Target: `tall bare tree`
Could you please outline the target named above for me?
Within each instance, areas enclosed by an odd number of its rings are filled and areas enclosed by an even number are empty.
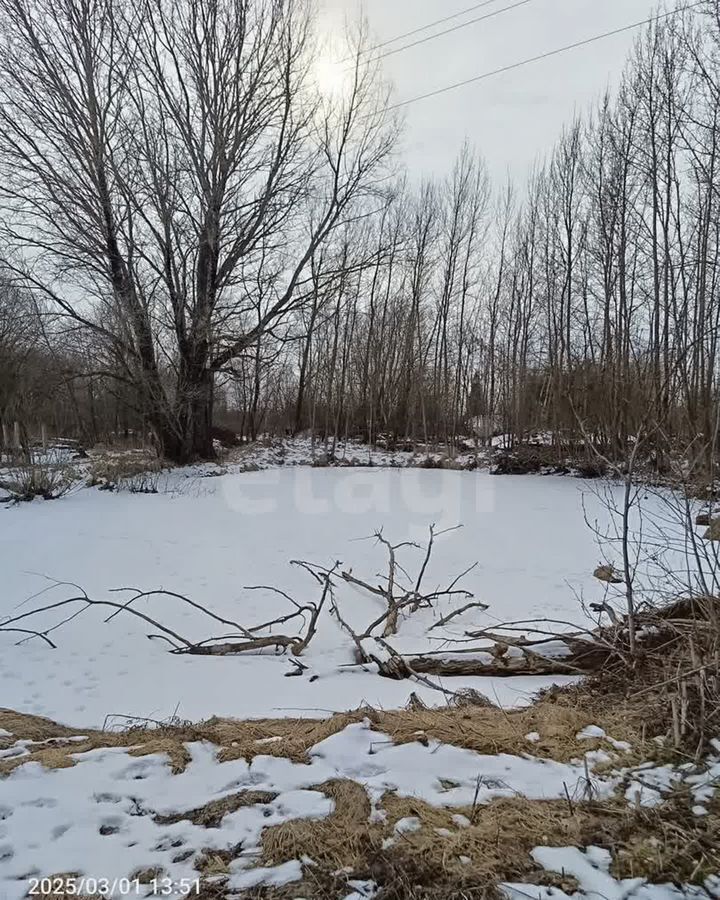
[[[0,198],[7,273],[50,298],[69,322],[102,337],[106,369],[130,382],[168,457],[179,462],[212,454],[211,425],[215,375],[313,296],[309,264],[318,249],[346,219],[362,213],[381,184],[397,130],[385,114],[385,99],[372,66],[356,63],[343,89],[331,97],[320,94],[312,73],[317,48],[309,6],[301,0],[0,0]],[[258,315],[257,285],[262,284],[263,305]]]

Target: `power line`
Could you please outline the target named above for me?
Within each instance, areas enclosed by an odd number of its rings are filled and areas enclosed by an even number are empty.
[[[414,36],[437,26],[461,17],[480,9],[485,8],[501,1],[499,0],[482,0],[484,1],[473,5],[448,16],[441,18],[390,38],[361,51],[364,54],[372,53],[400,40]]]
[[[669,18],[677,14],[697,8],[704,5],[704,0],[680,8],[668,13],[657,15],[633,24],[612,30],[538,55],[446,86],[389,106],[388,111],[404,107],[414,103],[446,93],[461,87],[487,79],[558,55],[643,26]]]
[[[396,54],[446,35],[463,29],[478,23],[498,16],[504,13],[533,2],[533,0],[520,0],[513,4],[475,18],[468,21],[451,27],[444,30],[416,40],[400,47],[388,50],[374,57],[371,61],[377,61]]]

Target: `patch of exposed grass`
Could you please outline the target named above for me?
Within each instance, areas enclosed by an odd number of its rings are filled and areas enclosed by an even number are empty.
[[[556,801],[531,801],[524,798],[502,799],[473,809],[436,807],[416,798],[401,798],[391,791],[385,794],[378,806],[385,814],[385,820],[370,822],[368,801],[363,789],[353,782],[340,781],[315,787],[334,799],[336,808],[332,816],[322,820],[297,820],[267,829],[263,836],[263,863],[269,865],[304,856],[331,870],[365,871],[375,861],[384,859],[387,866],[396,854],[425,870],[441,871],[463,885],[467,879],[474,883],[502,880],[535,880],[538,872],[529,852],[538,845],[584,845],[592,842],[605,828],[610,829],[616,819],[599,807],[569,807],[567,803]],[[409,817],[417,818],[421,824],[418,831],[395,833],[395,824]],[[463,815],[470,824],[459,826],[453,816]]]
[[[308,750],[321,741],[345,729],[350,724],[368,719],[374,729],[387,734],[397,744],[435,740],[487,754],[527,754],[565,762],[596,746],[602,746],[603,741],[577,741],[576,734],[589,724],[597,724],[615,739],[628,741],[642,760],[658,748],[649,738],[659,733],[648,726],[647,707],[607,701],[603,695],[594,696],[576,689],[549,691],[533,705],[522,709],[506,711],[495,707],[469,706],[458,708],[418,708],[385,712],[367,708],[336,714],[325,719],[281,719],[241,720],[213,718],[201,723],[154,727],[135,727],[121,731],[85,730],[79,731],[42,718],[0,709],[0,726],[17,738],[34,741],[29,757],[0,761],[0,774],[32,758],[51,768],[73,765],[72,754],[103,747],[128,747],[132,755],[167,754],[174,772],[182,771],[189,760],[185,743],[206,740],[218,746],[221,761],[265,755],[287,758],[296,762],[308,762]],[[525,735],[537,731],[541,740],[529,744]],[[85,735],[83,742],[60,740]],[[57,739],[51,746],[40,742]]]
[[[277,797],[276,793],[264,791],[242,791],[207,803],[202,806],[188,811],[175,813],[168,815],[156,815],[154,819],[156,823],[164,825],[173,824],[183,821],[189,821],[196,825],[208,828],[219,828],[224,816],[246,807],[269,803]]]
[[[381,850],[383,830],[370,822],[371,807],[365,788],[353,780],[331,780],[312,789],[322,792],[335,802],[334,813],[323,819],[296,820],[266,829],[263,838],[263,864],[274,865],[289,859],[309,857],[325,868],[336,870],[348,867],[354,870],[361,868]]]
[[[7,495],[6,499],[13,502],[29,502],[38,497],[48,500],[57,499],[70,491],[77,480],[77,472],[71,464],[65,463],[28,462],[10,469],[9,474],[4,477],[0,478],[0,491],[4,491]]]
[[[273,866],[292,859],[306,859],[302,884],[250,890],[249,900],[287,900],[301,896],[313,900],[347,896],[349,879],[373,879],[379,886],[378,900],[496,900],[498,882],[515,881],[556,886],[572,894],[576,886],[565,875],[542,871],[529,855],[535,846],[601,846],[613,851],[613,874],[618,878],[641,877],[652,883],[676,882],[701,883],[708,874],[720,871],[720,803],[709,803],[707,817],[693,816],[690,794],[679,792],[656,809],[630,807],[621,794],[608,801],[533,801],[518,797],[465,808],[440,808],[388,791],[377,804],[385,818],[373,816],[365,788],[352,780],[332,780],[314,787],[334,801],[334,813],[323,819],[295,820],[263,831],[261,863]],[[621,689],[596,678],[570,689],[548,691],[529,708],[508,711],[486,706],[433,709],[422,708],[385,712],[365,708],[319,720],[235,720],[214,718],[198,724],[130,728],[124,731],[79,731],[38,717],[0,709],[0,727],[30,743],[28,756],[0,762],[0,774],[33,759],[49,767],[74,765],[73,754],[104,747],[126,747],[131,754],[165,753],[175,773],[183,770],[189,761],[185,743],[204,739],[216,745],[223,760],[270,755],[307,763],[309,748],[351,724],[365,719],[397,743],[438,740],[486,754],[529,754],[565,762],[603,744],[603,740],[577,741],[577,733],[590,724],[598,725],[616,740],[628,740],[634,751],[622,755],[622,765],[668,756],[651,738],[667,732],[667,714],[653,696],[629,701]],[[156,820],[165,824],[187,820],[207,828],[219,827],[223,816],[245,806],[271,802],[274,794],[249,790]],[[242,846],[202,852],[194,863],[201,877],[200,897],[217,900],[228,895],[225,877]],[[414,817],[421,823],[417,831],[395,833],[398,820]],[[537,743],[526,740],[531,731],[541,735]],[[457,813],[467,820],[458,825]]]
[[[683,791],[677,791],[659,807],[633,809],[631,816],[623,817],[614,833],[616,852],[612,872],[618,877],[642,877],[654,883],[672,882],[702,884],[708,876],[720,874],[720,802],[716,799],[707,805],[708,815],[700,817],[693,814],[691,801]]]
[[[412,900],[423,898],[492,896],[499,882],[511,881],[552,886],[573,894],[578,885],[566,874],[547,872],[536,865],[530,854],[535,846],[601,846],[613,852],[613,875],[618,878],[642,878],[651,883],[702,883],[708,875],[720,872],[720,817],[715,809],[700,821],[684,805],[681,814],[672,802],[651,810],[630,808],[618,798],[602,804],[593,802],[571,805],[561,801],[532,801],[524,798],[504,799],[470,809],[446,809],[433,807],[420,800],[386,794],[379,805],[387,814],[386,822],[371,824],[365,816],[355,814],[354,787],[332,783],[316,787],[334,798],[338,807],[333,815],[322,821],[300,820],[267,829],[263,837],[264,863],[273,864],[302,856],[310,857],[316,865],[306,869],[306,883],[285,896],[328,897],[315,887],[326,884],[332,873],[344,872],[348,878],[373,878],[380,886],[380,900]],[[417,831],[394,834],[394,824],[410,815],[420,820],[421,826]],[[459,812],[471,823],[460,828],[452,817]]]
[[[124,451],[93,451],[87,480],[88,486],[97,486],[106,490],[125,489],[135,492],[156,492],[157,476],[168,463],[161,461],[152,450],[126,450]]]

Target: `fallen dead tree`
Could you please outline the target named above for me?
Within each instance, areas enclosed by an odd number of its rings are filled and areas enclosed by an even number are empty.
[[[443,648],[414,654],[399,653],[392,643],[405,619],[424,610],[436,616],[427,629],[428,636],[470,611],[489,608],[459,584],[478,564],[468,567],[442,587],[427,587],[428,572],[436,538],[445,533],[431,529],[416,576],[412,576],[398,558],[400,550],[424,550],[418,543],[392,543],[379,531],[373,537],[387,552],[387,571],[372,578],[360,576],[339,562],[330,567],[295,559],[291,564],[306,571],[317,584],[318,598],[301,602],[279,588],[266,585],[248,586],[247,591],[263,590],[281,597],[288,605],[288,612],[252,626],[218,614],[181,593],[123,588],[110,592],[124,599],[94,599],[76,585],[55,582],[52,587],[71,586],[76,592],[69,598],[32,607],[0,622],[0,631],[21,635],[19,644],[36,638],[55,648],[55,632],[94,606],[108,610],[106,624],[120,616],[133,616],[149,627],[147,638],[165,642],[173,654],[228,656],[268,652],[289,653],[295,664],[291,675],[314,677],[308,666],[298,661],[313,641],[323,614],[332,615],[353,643],[355,660],[348,665],[370,668],[381,676],[394,679],[414,679],[450,695],[455,694],[432,680],[443,677],[588,675],[618,664],[632,668],[644,654],[658,652],[682,634],[691,631],[703,617],[718,619],[718,601],[678,601],[663,609],[636,610],[633,624],[638,638],[636,653],[632,653],[627,616],[620,616],[606,603],[590,607],[598,615],[594,626],[582,628],[565,621],[540,619],[501,623],[490,629],[467,629],[460,635],[442,635]],[[186,636],[160,619],[137,608],[140,601],[156,597],[172,598],[226,631],[197,640]],[[382,605],[380,611],[362,629],[350,625],[337,591],[343,583],[360,589]],[[467,601],[439,617],[436,605],[441,601]],[[52,625],[41,624],[52,616]]]
[[[432,608],[437,599],[458,597],[472,601],[445,617],[446,622],[469,608],[487,609],[486,605],[473,600],[472,593],[457,586],[460,580],[474,568],[475,564],[459,574],[445,588],[425,589],[424,584],[436,537],[456,529],[437,532],[431,525],[428,541],[417,577],[406,584],[403,580],[408,574],[397,558],[397,551],[403,548],[423,549],[414,541],[391,544],[379,530],[373,537],[388,550],[388,570],[377,585],[360,578],[337,562],[329,568],[294,559],[291,564],[308,572],[319,585],[320,595],[318,600],[299,602],[281,588],[265,585],[246,586],[245,590],[273,592],[289,604],[290,612],[252,626],[219,615],[204,605],[180,593],[164,590],[144,590],[126,587],[114,589],[109,593],[129,595],[125,600],[93,598],[77,584],[53,581],[49,588],[30,599],[37,599],[53,588],[70,587],[76,592],[70,597],[51,603],[45,603],[0,621],[0,632],[22,634],[21,643],[38,638],[52,648],[57,648],[51,634],[93,607],[111,610],[104,622],[109,623],[120,614],[135,617],[152,628],[146,637],[167,643],[172,653],[193,655],[226,656],[261,652],[265,650],[288,651],[295,657],[301,656],[314,638],[320,618],[328,602],[337,615],[337,605],[334,591],[336,579],[358,587],[383,600],[383,610],[359,636],[365,640],[381,629],[382,637],[397,634],[401,617]],[[206,619],[232,630],[195,641],[137,607],[138,601],[160,597],[170,598],[193,609]],[[36,623],[58,615],[60,619],[45,627]],[[300,624],[299,632],[289,632],[286,627],[291,624]]]
[[[398,632],[399,616],[430,607],[441,597],[459,597],[471,601],[442,617],[428,628],[429,633],[472,609],[488,610],[487,604],[474,600],[471,592],[457,587],[462,578],[475,568],[477,563],[462,572],[447,587],[427,592],[422,587],[432,551],[434,537],[438,536],[431,527],[428,545],[417,579],[413,580],[397,561],[397,551],[404,547],[418,547],[414,543],[390,544],[379,531],[374,537],[388,549],[388,571],[376,585],[336,566],[334,571],[305,561],[294,561],[322,583],[329,584],[330,610],[355,646],[356,665],[373,665],[380,676],[396,679],[413,678],[427,682],[426,677],[480,676],[505,677],[520,675],[579,675],[598,671],[617,651],[620,626],[615,618],[611,635],[599,627],[593,630],[581,629],[569,623],[544,619],[518,623],[505,623],[492,630],[466,631],[463,639],[473,643],[468,647],[458,647],[459,640],[447,638],[453,648],[414,655],[403,655],[387,640]],[[337,579],[353,584],[384,600],[386,609],[361,632],[353,628],[341,611],[334,587]],[[522,626],[534,636],[518,634]],[[402,576],[413,586],[401,584]],[[549,626],[556,626],[558,630],[548,631]]]
[[[108,623],[121,613],[135,617],[155,629],[146,635],[148,639],[162,641],[168,644],[172,653],[215,656],[257,652],[267,649],[282,651],[289,650],[295,656],[300,656],[309,645],[316,632],[318,623],[330,590],[333,567],[322,581],[323,587],[319,600],[299,603],[287,593],[275,588],[264,586],[249,586],[245,590],[267,590],[283,596],[293,609],[288,613],[259,624],[247,627],[238,622],[219,615],[201,604],[181,594],[165,590],[142,591],[135,588],[115,588],[111,593],[131,593],[126,602],[92,599],[82,587],[65,582],[53,582],[50,588],[71,587],[79,592],[68,598],[40,606],[0,621],[0,632],[24,634],[19,644],[37,637],[55,650],[57,646],[50,635],[91,608],[104,608],[113,610],[104,621]],[[161,596],[171,598],[191,607],[210,620],[232,628],[233,632],[194,641],[155,618],[135,608],[133,604],[142,599]],[[262,634],[277,626],[285,625],[296,620],[302,620],[302,630],[296,634]],[[46,628],[30,628],[30,624],[53,613],[68,614]]]
[[[378,672],[386,677],[400,679],[419,674],[441,677],[475,676],[494,677],[508,677],[520,675],[570,675],[585,674],[595,667],[587,665],[587,658],[550,658],[536,654],[508,657],[495,657],[490,653],[474,649],[466,654],[461,652],[433,653],[409,657],[394,653],[389,658],[378,662]],[[368,655],[366,661],[377,660],[374,656]]]
[[[487,605],[475,599],[472,593],[458,584],[478,563],[468,567],[443,587],[425,587],[429,565],[437,537],[455,529],[437,532],[432,525],[416,577],[411,577],[398,560],[398,551],[405,549],[424,550],[419,544],[412,542],[390,543],[379,530],[373,537],[387,550],[387,573],[377,576],[378,582],[358,576],[338,562],[328,568],[302,560],[292,560],[291,564],[304,570],[316,581],[320,591],[319,599],[301,603],[284,591],[269,585],[248,586],[247,591],[264,590],[280,596],[289,604],[289,612],[256,625],[250,625],[219,615],[207,607],[180,593],[165,590],[115,589],[110,593],[127,595],[126,599],[95,599],[77,584],[57,582],[29,600],[36,600],[53,588],[72,587],[73,595],[52,603],[44,603],[0,621],[0,632],[21,634],[20,644],[37,638],[55,649],[55,632],[93,607],[109,610],[105,623],[109,623],[120,615],[134,617],[150,628],[147,638],[165,642],[173,654],[228,656],[265,652],[288,653],[296,660],[293,675],[304,675],[309,668],[297,661],[313,640],[323,611],[328,608],[352,638],[358,651],[355,658],[363,665],[378,657],[363,652],[363,642],[372,643],[396,635],[403,619],[424,610],[432,611],[437,601],[458,599],[468,601],[431,624],[431,630],[443,626],[472,609],[487,610]],[[137,608],[139,601],[158,597],[170,598],[191,608],[203,617],[228,629],[223,633],[194,641],[160,619]],[[349,584],[382,601],[382,611],[357,635],[345,622],[339,611],[336,589],[338,583]],[[421,672],[414,673],[399,665],[379,664],[377,670],[381,676],[397,678],[403,670],[434,688],[439,686],[424,679]],[[395,651],[386,644],[386,658],[397,659]],[[301,625],[297,632],[288,631],[289,624]],[[43,624],[50,617],[52,625]],[[439,688],[449,695],[455,693]]]
[[[410,678],[422,675],[440,677],[508,677],[520,675],[583,675],[598,671],[609,661],[617,649],[611,645],[601,631],[559,633],[550,638],[536,638],[516,637],[489,631],[465,632],[466,637],[485,641],[474,646],[427,652],[417,655],[404,655],[395,650],[384,638],[357,635],[343,619],[342,625],[355,641],[357,665],[374,664],[379,674],[394,679]],[[504,627],[511,629],[515,627],[511,622]],[[548,644],[554,645],[550,651]]]
[[[689,651],[697,663],[697,647],[702,645],[704,631],[716,633],[720,602],[717,598],[692,598],[679,600],[665,607],[647,607],[636,612],[634,622],[637,635],[636,654],[631,654],[628,617],[611,616],[611,625],[599,624],[591,629],[566,630],[571,623],[548,619],[539,619],[502,623],[492,630],[486,629],[465,632],[465,637],[473,646],[409,656],[398,653],[384,640],[378,642],[379,652],[373,649],[366,640],[356,640],[358,663],[375,662],[381,675],[398,679],[420,674],[438,677],[467,676],[506,677],[521,675],[591,675],[616,665],[631,669],[644,664],[649,656],[660,655],[684,640],[689,640]],[[718,667],[716,658],[706,666],[697,664],[690,674]],[[693,646],[692,635],[698,636]]]
[[[510,677],[520,675],[591,675],[614,666],[633,670],[648,655],[662,652],[705,623],[713,630],[720,615],[720,604],[716,598],[681,599],[663,607],[647,604],[630,615],[620,616],[607,602],[589,607],[598,617],[592,628],[578,626],[570,622],[545,618],[501,623],[492,628],[465,631],[463,640],[471,645],[459,648],[457,639],[448,640],[453,648],[413,655],[401,654],[390,643],[387,638],[396,632],[397,619],[394,613],[412,604],[412,592],[407,592],[388,604],[387,611],[361,632],[354,630],[340,611],[334,591],[330,588],[330,609],[355,645],[356,665],[374,665],[381,676],[396,679],[415,678],[427,683],[427,677]],[[430,627],[431,631],[474,607],[488,609],[486,604],[470,602],[446,615]],[[400,545],[393,546],[388,545],[389,571],[384,580],[386,586],[396,585],[396,560],[394,552]],[[340,571],[341,577],[385,597],[388,587],[375,588],[367,582]],[[432,599],[456,593],[472,596],[469,592],[455,590],[456,584],[472,567],[451,583],[450,587],[427,596]],[[319,577],[333,577],[327,569],[301,563]],[[426,567],[428,556],[423,564],[419,585]],[[386,624],[392,616],[392,631]],[[376,632],[384,625],[382,635]]]

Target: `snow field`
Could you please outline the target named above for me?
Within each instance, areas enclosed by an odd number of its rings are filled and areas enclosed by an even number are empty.
[[[205,477],[203,468],[168,473],[161,493],[149,495],[79,489],[55,502],[36,502],[0,509],[1,616],[86,593],[97,599],[126,598],[111,591],[124,587],[178,592],[226,617],[251,625],[287,612],[287,602],[270,590],[246,590],[258,584],[280,588],[302,603],[318,600],[318,586],[289,560],[301,559],[330,566],[338,559],[371,584],[386,571],[386,550],[370,537],[380,529],[391,542],[426,542],[429,525],[464,527],[437,539],[426,585],[443,586],[478,560],[461,584],[489,609],[472,609],[437,630],[430,627],[466,600],[445,600],[402,620],[392,646],[407,655],[466,647],[466,631],[520,619],[548,618],[567,623],[584,623],[583,605],[605,598],[605,587],[591,576],[602,555],[587,521],[606,529],[608,514],[591,483],[561,477],[492,477],[484,473],[415,469],[312,469],[297,467]],[[294,884],[312,860],[289,860],[266,868],[259,861],[263,829],[299,819],[322,819],[334,813],[333,802],[316,787],[333,778],[353,779],[365,788],[372,806],[371,821],[383,822],[382,796],[388,791],[457,810],[502,797],[553,799],[582,795],[594,764],[615,761],[617,771],[591,776],[594,797],[605,798],[621,787],[628,805],[658,806],[677,787],[688,788],[696,816],[706,816],[720,779],[720,757],[712,756],[703,767],[621,766],[629,747],[592,725],[578,733],[578,758],[567,764],[531,756],[538,732],[527,734],[528,753],[487,755],[437,742],[397,745],[365,724],[352,725],[311,748],[308,765],[268,756],[221,762],[212,744],[188,743],[189,765],[176,775],[163,754],[136,757],[117,747],[75,754],[72,768],[48,769],[31,760],[0,781],[0,896],[5,900],[25,897],[29,878],[69,871],[117,884],[139,872],[156,871],[175,885],[175,894],[199,876],[195,865],[206,853],[231,851],[227,890],[240,893],[252,886]],[[0,706],[87,728],[127,724],[129,717],[168,719],[315,717],[362,706],[402,708],[412,691],[427,705],[446,703],[444,693],[413,681],[393,681],[353,664],[353,643],[330,614],[321,616],[317,634],[301,659],[307,670],[299,678],[285,656],[270,653],[220,658],[171,655],[160,641],[147,639],[147,625],[123,613],[107,623],[108,610],[90,609],[50,633],[58,648],[0,633]],[[614,880],[609,871],[609,855],[597,848],[537,848],[533,855],[539,866],[574,876],[586,900],[668,900],[700,896],[699,889]],[[473,688],[506,708],[530,703],[539,688],[571,678],[444,678],[446,689]],[[137,607],[194,640],[209,636],[207,620],[187,605],[166,596],[141,600]],[[336,596],[345,618],[360,631],[383,610],[377,598],[343,582]],[[188,814],[210,802],[246,793],[259,791],[262,798],[233,806],[212,829],[193,822]],[[560,889],[525,884],[503,886],[510,900],[567,900]],[[23,759],[32,744],[1,732],[0,760]],[[422,823],[411,815],[396,823],[385,845],[410,838]],[[398,554],[411,582],[422,560],[423,550],[406,546]],[[375,884],[349,878],[347,899],[371,898]],[[587,740],[602,740],[607,749],[586,751]],[[65,606],[44,627],[69,616]],[[454,827],[468,827],[468,819],[458,812]]]
[[[3,573],[0,616],[28,608],[28,597],[52,589],[31,603],[59,601],[79,593],[71,584],[54,587],[50,579],[74,583],[97,599],[127,597],[109,592],[119,587],[174,590],[238,622],[256,624],[288,611],[287,601],[268,591],[245,591],[250,584],[280,587],[301,602],[318,599],[317,586],[305,572],[288,564],[294,558],[330,565],[338,560],[369,581],[386,570],[386,551],[369,537],[380,528],[388,540],[425,542],[431,522],[439,529],[462,523],[463,528],[437,539],[426,584],[445,585],[476,561],[478,565],[461,581],[489,610],[469,610],[443,630],[427,631],[453,604],[446,600],[401,622],[394,646],[400,653],[450,649],[468,628],[495,627],[504,620],[542,617],[583,622],[580,595],[589,601],[603,598],[603,587],[591,577],[600,557],[594,536],[583,520],[583,502],[597,516],[605,514],[589,483],[561,477],[494,477],[481,473],[414,470],[288,468],[210,478],[190,477],[183,469],[173,474],[169,492],[150,496],[83,489],[54,502],[41,501],[0,509],[0,567]],[[214,715],[243,717],[316,716],[368,704],[382,708],[402,707],[413,689],[425,703],[444,703],[442,694],[424,686],[391,681],[353,667],[353,643],[329,614],[322,616],[317,634],[302,659],[318,679],[284,677],[291,668],[285,659],[272,655],[220,658],[171,656],[162,642],[146,640],[146,625],[122,614],[106,624],[101,610],[89,610],[52,634],[59,647],[55,651],[35,639],[17,646],[17,635],[0,635],[1,705],[84,727],[100,727],[108,715],[120,714],[163,719],[173,715],[192,721]],[[452,679],[451,688],[472,687],[505,707],[527,703],[548,678]],[[142,601],[138,608],[194,639],[208,636],[208,622],[189,607],[168,597]],[[348,622],[362,629],[383,610],[376,599],[351,586],[340,585],[337,599]],[[423,551],[406,548],[398,555],[403,567],[416,574]]]

